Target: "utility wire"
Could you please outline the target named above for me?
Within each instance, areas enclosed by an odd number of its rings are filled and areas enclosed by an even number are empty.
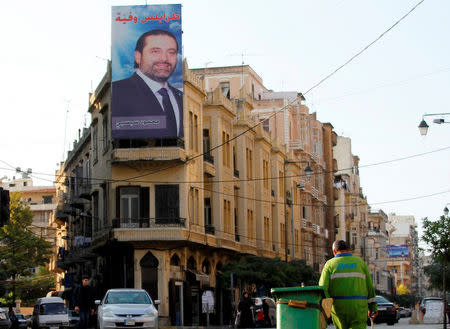
[[[294,175],[276,176],[257,178],[235,178],[231,180],[189,181],[168,181],[146,180],[133,181],[139,183],[167,184],[171,183],[186,184],[198,184],[221,183],[227,183],[246,182],[270,180],[274,180],[286,178],[304,177],[307,175],[303,173],[303,174]],[[386,164],[405,160],[443,151],[450,150],[450,146],[446,146],[438,149],[393,159],[358,166],[359,169],[371,167]],[[90,177],[88,178],[81,178],[85,181],[94,181],[114,183],[125,181],[121,179],[108,179],[102,178]],[[330,173],[336,173],[343,172],[354,169],[354,167],[350,167],[346,168],[343,168],[336,171],[333,170],[314,172],[310,175],[320,175]],[[34,173],[29,175],[39,179],[54,183],[56,181],[38,177],[41,176],[55,176],[55,174],[41,173]],[[68,175],[61,175],[62,178],[77,178],[76,176]],[[0,168],[3,170],[13,170],[13,169],[5,168]],[[1,159],[0,162],[7,163],[2,160]],[[10,166],[16,170],[16,167]]]

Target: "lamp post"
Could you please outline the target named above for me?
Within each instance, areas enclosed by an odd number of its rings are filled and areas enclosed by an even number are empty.
[[[308,164],[304,170],[304,173],[308,179],[310,178],[313,173],[313,171],[309,164],[309,161],[303,161],[285,160],[283,168],[284,176],[283,178],[284,182],[284,189],[282,192],[284,193],[284,197],[285,203],[284,201],[285,224],[284,232],[285,240],[285,261],[288,261],[288,242],[287,213],[287,208],[286,185],[286,165],[293,163],[306,163]],[[291,220],[291,231],[293,259],[295,258],[295,248],[294,225],[294,218],[293,189],[292,185],[290,190],[291,196],[291,213],[292,211]],[[303,184],[299,184],[295,187],[299,188],[303,188],[304,186]]]
[[[450,205],[450,203],[447,203],[445,206],[445,208],[443,210],[444,215],[447,216],[448,216],[449,212],[449,210],[447,206]]]
[[[445,121],[442,117],[443,116],[450,116],[450,113],[435,113],[431,114],[425,114],[422,116],[422,120],[419,125],[418,127],[421,135],[424,136],[426,135],[429,127],[427,123],[424,118],[426,116],[442,116],[440,117],[442,118],[435,119],[434,118],[433,123],[437,124],[441,124],[450,123],[450,121]]]

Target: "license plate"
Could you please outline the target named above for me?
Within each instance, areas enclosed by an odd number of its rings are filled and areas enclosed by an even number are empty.
[[[378,307],[378,311],[385,311],[386,309],[386,307]]]
[[[59,326],[52,326],[50,327],[48,328],[50,329],[59,329]]]
[[[124,325],[127,326],[134,326],[135,324],[135,320],[133,319],[125,319],[124,321]]]

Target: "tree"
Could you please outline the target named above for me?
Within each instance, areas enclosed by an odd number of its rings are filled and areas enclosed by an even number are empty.
[[[31,275],[30,269],[48,263],[52,251],[51,249],[52,245],[43,238],[36,235],[27,228],[32,224],[33,213],[28,205],[21,200],[19,193],[10,193],[10,222],[6,225],[0,228],[0,260],[0,271],[5,273],[6,277],[11,279],[12,298],[15,299],[16,295],[16,280],[20,277],[25,277]]]
[[[423,226],[424,232],[422,238],[424,242],[428,245],[428,250],[432,253],[434,262],[442,264],[442,279],[441,277],[444,305],[444,314],[443,329],[447,328],[446,316],[445,311],[447,303],[446,300],[446,294],[447,288],[446,284],[447,272],[446,267],[450,260],[450,218],[447,216],[441,216],[439,220],[435,221],[431,221],[426,218],[423,219]]]
[[[258,287],[263,286],[267,292],[271,288],[293,286],[299,286],[302,282],[306,285],[316,285],[318,281],[318,274],[303,260],[297,260],[287,263],[278,258],[268,258],[253,256],[245,256],[237,262],[230,262],[223,267],[223,271],[221,278],[225,286],[229,286],[231,273],[233,273],[234,277],[240,280],[241,285],[254,285]]]

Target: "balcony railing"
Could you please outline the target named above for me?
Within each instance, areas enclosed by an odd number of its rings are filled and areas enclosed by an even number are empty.
[[[211,234],[214,235],[215,233],[215,229],[213,225],[205,225],[205,231],[207,234]]]
[[[214,157],[210,154],[208,153],[204,153],[206,154],[203,154],[204,161],[210,163],[210,164],[214,164]]]
[[[170,227],[185,227],[185,222],[186,222],[185,218],[180,218],[176,217],[174,218],[119,218],[113,219],[113,228],[149,228]]]

